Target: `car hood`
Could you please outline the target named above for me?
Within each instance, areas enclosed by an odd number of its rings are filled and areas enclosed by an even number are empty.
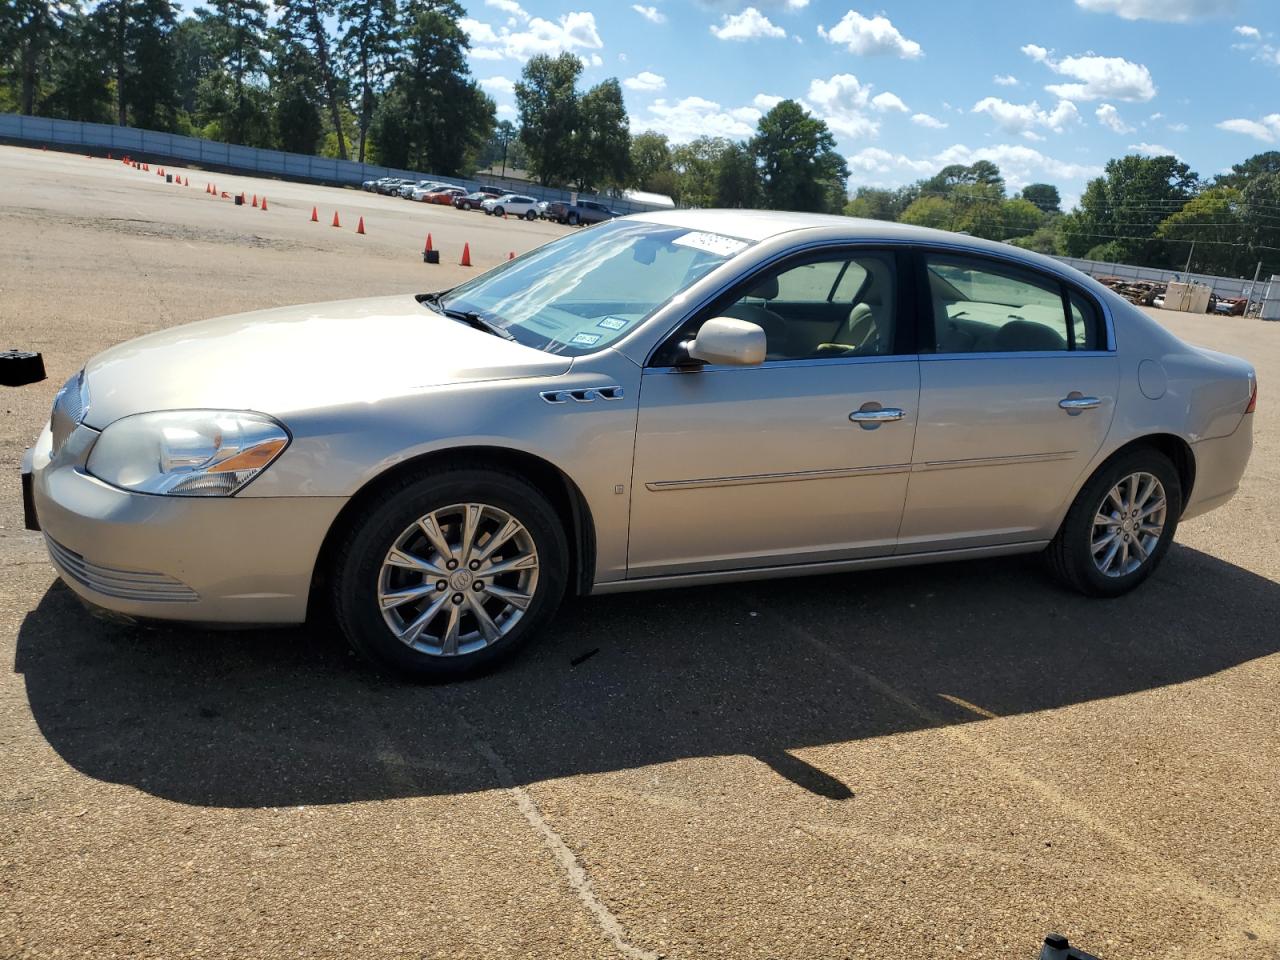
[[[92,359],[84,369],[90,407],[84,423],[99,430],[120,417],[153,410],[202,408],[254,410],[283,417],[292,411],[368,403],[422,389],[450,384],[564,374],[572,360],[527,347],[445,317],[407,295],[276,308],[207,320],[157,332],[113,347]]]

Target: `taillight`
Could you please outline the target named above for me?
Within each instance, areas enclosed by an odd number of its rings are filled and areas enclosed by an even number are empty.
[[[1246,414],[1255,412],[1256,407],[1258,388],[1258,386],[1256,378],[1252,378],[1252,384],[1251,395],[1245,411]]]

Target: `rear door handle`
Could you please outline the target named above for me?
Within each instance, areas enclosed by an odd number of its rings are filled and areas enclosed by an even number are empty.
[[[1098,397],[1086,396],[1074,390],[1069,396],[1059,401],[1059,407],[1071,414],[1076,414],[1082,411],[1097,408],[1102,403]]]
[[[861,425],[877,426],[883,423],[894,422],[904,419],[905,413],[901,408],[878,408],[874,409],[862,409],[852,412],[849,416],[850,420]]]

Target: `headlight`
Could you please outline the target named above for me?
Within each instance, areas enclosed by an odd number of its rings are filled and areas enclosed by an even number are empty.
[[[290,437],[282,425],[260,413],[210,410],[180,410],[135,415],[115,421],[104,430],[93,447],[86,466],[90,474],[117,487],[145,493],[190,496],[229,496],[239,490],[274,460],[287,445]]]

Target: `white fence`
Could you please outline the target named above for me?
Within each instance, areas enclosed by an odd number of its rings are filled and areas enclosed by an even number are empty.
[[[1176,281],[1200,283],[1210,286],[1214,295],[1219,298],[1246,299],[1250,302],[1249,313],[1256,306],[1264,319],[1280,319],[1280,275],[1259,279],[1256,283],[1250,280],[1142,267],[1125,264],[1068,257],[1056,257],[1062,262],[1094,277],[1109,276],[1162,283]]]
[[[360,185],[363,181],[386,177],[439,181],[471,189],[486,185],[487,181],[438,176],[429,172],[405,170],[370,164],[230,144],[181,135],[111,125],[0,113],[0,140],[43,146],[65,146],[102,152],[111,151],[144,161],[179,161],[210,169],[261,174],[285,179],[342,185]],[[581,199],[595,199],[622,214],[665,209],[661,206],[608,196],[595,197],[583,194]],[[543,200],[572,200],[577,194],[527,183],[518,192]]]

